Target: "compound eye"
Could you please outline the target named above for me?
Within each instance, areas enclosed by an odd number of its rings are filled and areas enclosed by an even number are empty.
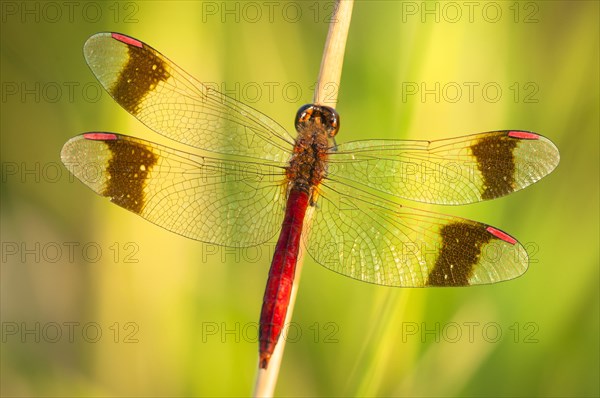
[[[323,123],[326,129],[327,133],[329,137],[334,137],[338,133],[340,125],[340,119],[338,114],[335,109],[325,106],[321,106],[321,115]]]
[[[330,128],[329,135],[330,137],[334,137],[338,132],[340,127],[340,120],[339,115],[334,109],[330,108],[331,110],[331,114],[328,121],[329,123]]]
[[[297,130],[299,129],[301,125],[305,123],[312,115],[314,106],[313,104],[306,104],[299,108],[295,118],[295,126]]]

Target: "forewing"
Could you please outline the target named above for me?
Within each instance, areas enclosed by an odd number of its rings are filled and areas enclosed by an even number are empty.
[[[342,184],[372,189],[406,199],[435,204],[466,204],[500,197],[529,186],[547,175],[559,164],[559,153],[555,145],[544,136],[524,131],[496,131],[436,141],[367,140],[351,142],[339,145],[336,151],[331,152],[328,178]]]
[[[62,162],[76,177],[97,193],[108,198],[114,203],[166,229],[187,237],[209,243],[237,247],[244,247],[263,243],[272,237],[279,229],[283,216],[285,197],[283,169],[275,164],[242,162],[193,155],[136,138],[109,133],[88,133],[71,138],[64,146],[61,153]]]
[[[133,38],[115,33],[99,33],[89,38],[84,46],[84,56],[93,73],[117,103],[151,129],[172,139],[188,145],[210,151],[276,161],[287,161],[294,139],[277,123],[258,111],[199,82],[153,48]]]
[[[308,231],[305,235],[305,245],[309,254],[319,263],[334,271],[352,278],[381,285],[403,287],[447,286],[463,286],[494,283],[515,278],[527,271],[528,259],[525,249],[513,238],[499,230],[478,222],[409,208],[377,198],[364,192],[347,190],[344,185],[327,181],[322,188],[311,220],[306,223]]]

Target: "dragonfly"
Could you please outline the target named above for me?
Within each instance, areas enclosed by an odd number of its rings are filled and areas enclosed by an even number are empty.
[[[336,144],[335,137],[340,127],[340,116],[333,108],[311,103],[300,108],[295,119],[296,137],[267,115],[200,82],[156,50],[141,41],[120,33],[97,33],[84,43],[84,56],[94,75],[117,103],[152,130],[186,146],[184,151],[129,136],[108,132],[86,132],[67,141],[61,152],[62,163],[83,183],[112,202],[171,232],[211,244],[240,248],[263,244],[279,233],[261,309],[259,333],[259,367],[266,369],[284,325],[301,244],[316,262],[333,271],[364,282],[399,287],[462,286],[489,284],[516,278],[528,269],[528,257],[525,248],[507,232],[483,223],[406,206],[401,200],[447,205],[460,205],[497,198],[527,187],[553,171],[559,163],[559,151],[549,139],[532,132],[520,130],[494,131],[432,141],[396,140],[362,140]]]

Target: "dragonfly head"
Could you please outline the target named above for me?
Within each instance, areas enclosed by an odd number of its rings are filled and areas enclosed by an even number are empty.
[[[325,106],[313,104],[305,104],[298,111],[295,120],[295,126],[297,131],[314,126],[325,130],[328,136],[332,138],[336,135],[339,130],[340,124],[340,119],[338,114],[333,108]]]

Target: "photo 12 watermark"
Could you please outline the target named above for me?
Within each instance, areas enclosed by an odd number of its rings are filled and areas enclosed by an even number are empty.
[[[243,23],[247,24],[266,23],[277,23],[281,22],[290,23],[310,22],[317,23],[328,24],[335,21],[334,16],[337,10],[337,3],[334,1],[203,1],[201,5],[201,23],[215,22],[226,23]]]
[[[255,322],[208,322],[202,322],[201,329],[201,341],[204,343],[214,342],[227,343],[255,343],[259,341],[259,323]],[[336,322],[314,322],[308,325],[297,322],[289,322],[284,325],[281,334],[280,338],[289,343],[297,343],[306,339],[315,343],[333,344],[340,342],[339,337],[340,328]]]
[[[460,82],[456,81],[444,82],[437,81],[423,82],[414,82],[402,82],[401,89],[401,98],[403,103],[415,102],[426,103],[448,103],[452,104],[459,103],[497,103],[501,101],[509,101],[514,103],[531,104],[536,104],[540,102],[539,97],[540,88],[538,83],[532,81],[522,82],[508,82],[504,83],[493,81],[482,82],[470,81],[466,81]]]
[[[223,94],[238,101],[246,103],[253,104],[260,102],[269,103],[286,103],[297,104],[302,103],[312,96],[318,83],[316,82],[311,83],[291,81],[283,82],[270,81],[228,82],[221,82],[201,81],[207,90],[206,98],[211,98],[211,91]],[[333,98],[337,98],[339,87],[335,83],[329,82],[324,82],[321,89],[322,99],[324,103],[331,102]],[[219,100],[218,96],[214,99]]]
[[[84,263],[96,263],[102,261],[125,264],[135,264],[140,262],[139,257],[140,246],[135,242],[117,242],[103,243],[91,241],[87,242],[28,241],[1,241],[0,255],[2,264],[16,263],[27,264]]]
[[[76,23],[95,24],[99,23],[130,24],[139,23],[140,6],[144,2],[121,1],[0,1],[1,18],[2,24],[39,24]]]
[[[139,342],[139,324],[131,321],[106,323],[92,322],[67,321],[59,322],[29,322],[3,321],[1,324],[2,343],[94,343],[106,342],[130,344]]]
[[[514,343],[534,344],[539,342],[538,336],[539,330],[539,325],[535,322],[514,322],[508,325],[504,325],[498,322],[484,322],[474,321],[472,322],[402,322],[401,329],[401,339],[402,343],[418,342],[423,343],[477,343],[481,342],[490,343],[497,343],[501,341],[510,341]]]
[[[452,24],[461,23],[485,23],[492,24],[509,21],[516,24],[520,23],[529,24],[541,22],[540,3],[531,1],[489,1],[402,1],[401,22],[442,23]]]

